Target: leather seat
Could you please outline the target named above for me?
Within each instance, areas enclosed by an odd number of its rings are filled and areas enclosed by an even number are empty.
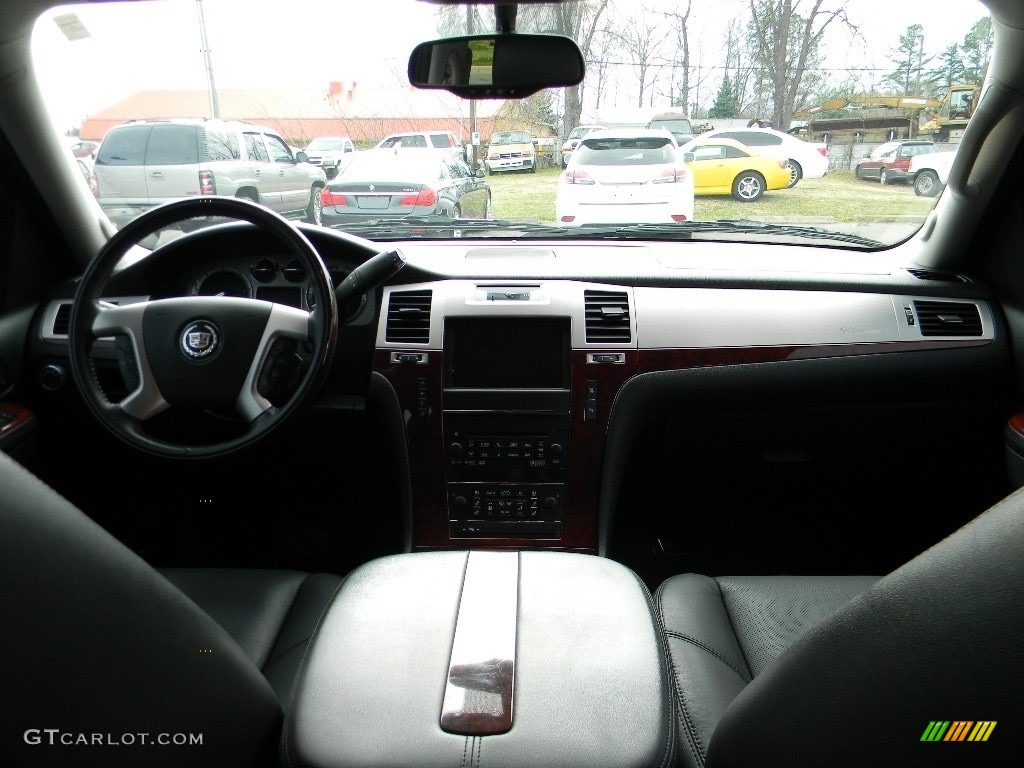
[[[338,576],[280,571],[173,569],[159,573],[25,469],[0,452],[0,583],[3,587],[2,615],[5,625],[0,672],[4,690],[0,700],[0,765],[79,766],[101,760],[105,766],[276,766],[283,710],[308,640],[342,580]],[[162,745],[152,740],[184,734],[191,743]]]
[[[655,604],[667,636],[678,702],[678,760],[681,765],[715,768],[749,766],[1000,766],[1017,764],[1024,751],[1024,537],[1024,493],[1017,492],[902,567],[885,577],[710,577],[686,574],[669,578],[656,592]],[[935,723],[947,723],[942,744],[924,737],[943,728]],[[996,722],[984,744],[969,737],[983,735],[989,722]]]

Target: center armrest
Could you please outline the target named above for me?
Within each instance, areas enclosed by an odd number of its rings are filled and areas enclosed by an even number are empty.
[[[346,580],[314,636],[297,683],[285,727],[283,748],[286,765],[319,767],[478,765],[616,767],[669,765],[674,748],[667,657],[647,590],[631,570],[613,561],[589,555],[552,552],[437,552],[400,555],[372,561],[353,572]],[[453,688],[465,688],[464,699],[478,707],[474,716],[451,719]]]

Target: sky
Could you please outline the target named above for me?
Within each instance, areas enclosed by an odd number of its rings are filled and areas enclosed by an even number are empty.
[[[216,88],[326,88],[330,81],[370,83],[377,79],[398,87],[405,72],[408,55],[416,43],[436,37],[436,4],[406,0],[291,0],[277,5],[262,0],[201,0]],[[32,42],[38,74],[58,128],[77,126],[88,116],[141,89],[205,89],[207,80],[196,0],[159,0],[155,2],[111,3],[69,6],[40,19]],[[827,46],[829,66],[891,68],[887,55],[898,44],[898,36],[913,22],[925,25],[925,49],[936,52],[959,40],[986,11],[977,0],[850,0],[850,15],[862,32],[862,39],[851,42],[842,35],[834,35]],[[745,12],[747,0],[722,0],[712,3],[695,1],[691,24],[691,49],[697,61],[716,67],[722,50],[722,31],[725,20]],[[51,17],[74,12],[90,36],[70,41]],[[638,7],[673,8],[672,0],[613,0],[622,13],[635,13]],[[630,102],[630,77],[624,72],[620,76],[623,103]],[[717,74],[704,86],[711,91]],[[154,22],[160,34],[151,33]]]

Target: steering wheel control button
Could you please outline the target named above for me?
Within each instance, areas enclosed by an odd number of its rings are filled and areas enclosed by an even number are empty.
[[[211,358],[218,350],[221,345],[219,330],[211,321],[202,320],[189,323],[181,333],[180,346],[183,353],[187,358],[194,360],[203,360]]]

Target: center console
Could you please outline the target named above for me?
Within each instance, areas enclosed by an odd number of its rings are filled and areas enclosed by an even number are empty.
[[[616,294],[615,306],[594,309],[589,285],[570,281],[487,283],[452,280],[386,289],[385,312],[378,334],[375,369],[392,383],[406,418],[414,512],[412,538],[413,550],[481,548],[549,548],[592,553],[597,550],[597,499],[606,424],[615,392],[635,370],[636,357],[627,293]],[[599,323],[615,324],[625,335],[591,339],[589,310]]]
[[[570,413],[570,318],[502,317],[460,317],[447,320],[444,335],[445,362],[443,404],[446,485],[451,537],[493,536],[556,539],[561,537]]]
[[[312,639],[288,711],[283,743],[288,765],[328,768],[467,766],[500,765],[513,768],[549,765],[619,768],[672,765],[675,745],[669,666],[649,595],[632,571],[608,559],[575,553],[463,551],[403,554],[372,561],[349,575],[322,619]]]

